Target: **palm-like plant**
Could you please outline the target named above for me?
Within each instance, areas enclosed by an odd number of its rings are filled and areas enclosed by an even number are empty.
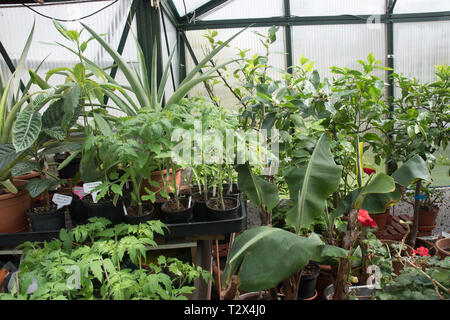
[[[139,72],[130,67],[117,51],[116,51],[98,34],[85,24],[81,23],[86,30],[92,35],[111,56],[128,81],[129,85],[124,88],[134,93],[141,108],[147,107],[157,111],[161,110],[163,104],[164,94],[164,90],[168,77],[171,63],[175,50],[175,46],[172,50],[165,67],[158,88],[157,75],[157,45],[153,46],[152,64],[151,73],[151,79],[149,79],[146,70],[146,66],[142,50],[139,44],[136,42],[139,61]],[[246,29],[243,29],[231,37],[213,50],[206,56],[199,63],[194,69],[189,72],[172,95],[167,99],[165,106],[176,104],[194,87],[198,84],[214,77],[217,70],[234,61],[232,60],[210,69],[199,77],[195,77],[208,62],[224,47]],[[139,108],[132,104],[130,108],[126,108],[127,115],[135,115]],[[115,99],[114,102],[119,102],[121,106],[124,101]]]

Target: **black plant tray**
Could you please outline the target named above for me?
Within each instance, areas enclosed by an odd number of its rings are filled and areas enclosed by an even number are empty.
[[[240,198],[241,210],[239,215],[237,218],[224,220],[212,221],[202,221],[198,222],[194,221],[185,223],[173,224],[166,224],[169,230],[166,231],[165,238],[170,239],[182,238],[188,236],[208,235],[217,234],[224,234],[238,232],[242,231],[246,226],[247,211],[246,202],[241,194]],[[50,241],[59,237],[59,230],[57,231],[42,231],[38,232],[34,231],[13,233],[0,233],[0,250],[3,248],[13,248],[27,241],[33,242],[38,241]]]

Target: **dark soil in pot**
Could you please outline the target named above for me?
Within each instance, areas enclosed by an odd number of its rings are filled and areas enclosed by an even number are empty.
[[[118,224],[124,222],[123,213],[122,201],[124,200],[125,206],[129,206],[131,198],[129,195],[125,197],[119,198],[115,207],[113,203],[113,200],[107,197],[101,199],[96,203],[93,202],[91,195],[86,195],[82,200],[83,205],[87,212],[88,218],[95,217],[103,217],[109,219],[113,225]]]
[[[179,200],[179,207],[174,199],[164,203],[161,207],[162,217],[162,221],[169,224],[184,223],[191,221],[193,216],[193,207],[192,202],[190,207],[188,207],[188,199],[183,198]]]
[[[209,211],[208,218],[209,221],[221,220],[237,218],[239,210],[240,202],[237,198],[227,197],[223,197],[225,208],[226,209],[222,209],[220,202],[218,198],[210,199],[206,204]]]
[[[26,213],[30,220],[32,229],[34,231],[51,231],[60,230],[61,228],[65,228],[65,206],[59,209],[58,210],[56,204],[51,204],[49,209],[44,206],[35,206],[28,209]]]
[[[124,219],[127,224],[134,224],[132,225],[143,223],[150,220],[154,220],[156,219],[154,207],[150,204],[147,204],[143,205],[143,215],[138,215],[138,207],[136,206],[128,207],[127,210],[127,215],[124,215]]]

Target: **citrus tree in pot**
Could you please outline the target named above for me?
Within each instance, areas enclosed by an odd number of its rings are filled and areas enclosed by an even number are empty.
[[[430,169],[434,168],[436,161],[434,153],[441,148],[445,151],[449,140],[449,100],[450,66],[446,65],[436,66],[435,74],[437,79],[430,83],[421,83],[415,79],[410,79],[398,74],[393,74],[394,85],[400,89],[398,98],[391,101],[394,108],[389,134],[390,139],[385,143],[389,150],[390,166],[392,172],[401,163],[418,154],[429,165]],[[414,187],[414,223],[408,241],[409,245],[414,245],[418,230],[420,212],[421,185],[422,181],[418,180]]]

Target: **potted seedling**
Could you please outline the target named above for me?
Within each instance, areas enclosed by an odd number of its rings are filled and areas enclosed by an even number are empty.
[[[193,210],[194,220],[199,221],[207,221],[209,218],[209,213],[208,209],[206,205],[207,201],[213,196],[213,192],[209,188],[208,182],[215,173],[215,167],[205,164],[201,165],[198,165],[194,168],[192,168],[193,175],[195,180],[197,184],[198,192],[192,194],[192,199],[194,207]]]
[[[210,220],[219,220],[236,218],[237,217],[240,205],[240,201],[238,197],[234,197],[230,195],[224,194],[223,173],[223,164],[219,163],[217,167],[218,167],[218,171],[216,183],[217,187],[217,193],[216,197],[213,193],[213,198],[207,201],[206,205],[209,210],[209,216]]]
[[[99,141],[98,145],[98,155],[101,163],[113,163],[115,170],[108,173],[108,177],[103,180],[94,190],[98,193],[96,200],[109,196],[116,207],[121,213],[126,222],[132,224],[136,224],[150,220],[155,218],[153,205],[147,202],[143,203],[147,198],[142,196],[141,192],[144,179],[150,180],[150,172],[155,168],[153,158],[149,157],[150,149],[149,142],[153,136],[152,131],[144,130],[136,126],[136,121],[143,120],[138,115],[134,117],[125,118],[116,123],[115,131],[102,129],[103,135],[98,136]],[[125,201],[127,189],[130,189],[130,197],[129,201]],[[145,139],[144,135],[148,135],[148,139]]]

